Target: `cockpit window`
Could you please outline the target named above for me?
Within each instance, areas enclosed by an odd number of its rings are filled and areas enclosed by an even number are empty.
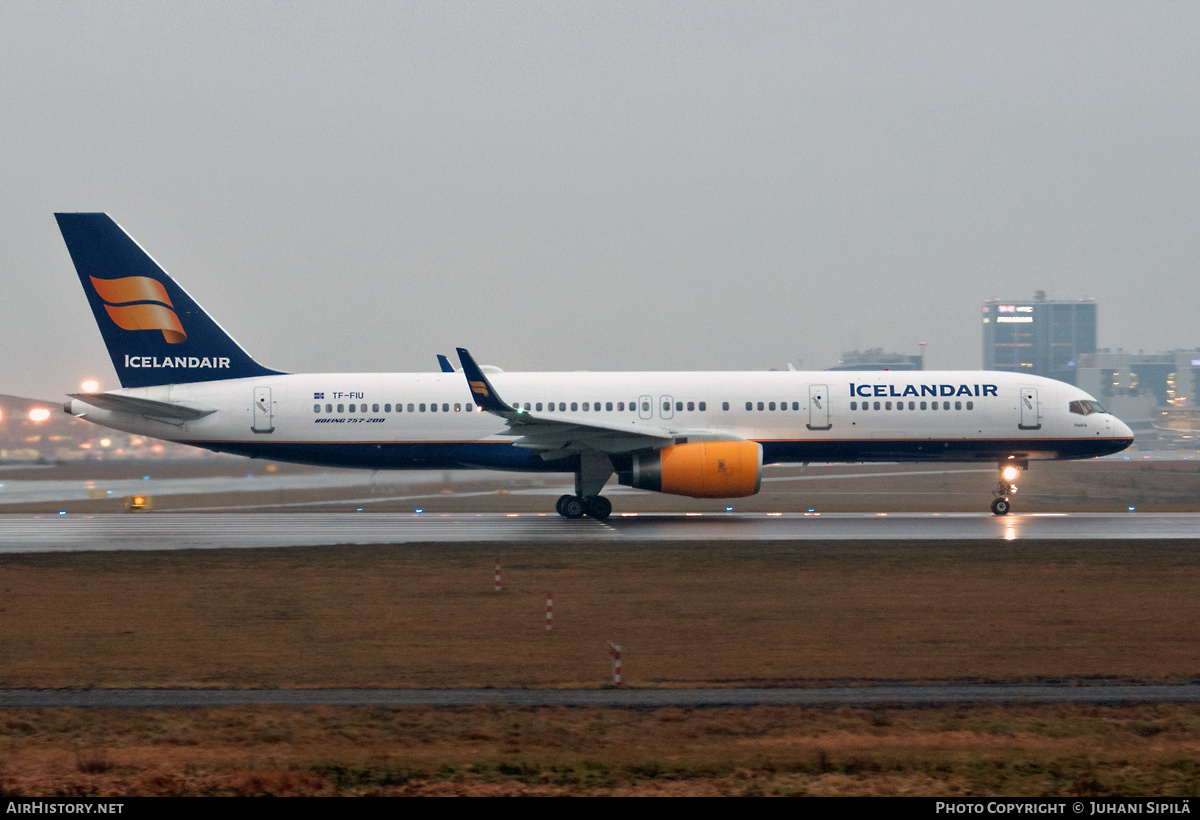
[[[1099,402],[1090,400],[1071,401],[1069,407],[1071,413],[1082,415],[1087,415],[1095,413],[1105,413],[1106,411]]]

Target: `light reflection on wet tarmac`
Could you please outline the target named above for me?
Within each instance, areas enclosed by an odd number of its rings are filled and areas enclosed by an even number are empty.
[[[620,514],[603,523],[588,519],[570,521],[548,513],[338,513],[152,513],[140,514],[0,515],[0,553],[195,549],[422,543],[664,541],[704,540],[765,541],[1064,540],[1180,540],[1200,537],[1200,513],[1070,513],[994,516],[984,513],[805,514],[801,513]]]

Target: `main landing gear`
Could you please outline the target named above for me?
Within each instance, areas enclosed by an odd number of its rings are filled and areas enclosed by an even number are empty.
[[[611,502],[599,494],[615,470],[607,454],[598,451],[586,450],[580,454],[580,465],[575,475],[575,495],[562,495],[556,503],[556,511],[567,519],[579,519],[586,515],[603,522],[611,515],[612,507]]]
[[[1013,482],[1018,476],[1021,470],[1027,468],[1027,461],[1015,458],[1000,460],[999,465],[1000,474],[997,485],[993,493],[995,497],[990,506],[992,514],[1000,516],[1008,514],[1011,508],[1010,496],[1016,493],[1017,487]]]
[[[611,515],[612,507],[611,502],[602,496],[597,495],[582,497],[574,495],[562,495],[556,503],[556,511],[561,515],[570,519],[578,519],[586,515],[601,521],[605,520]]]

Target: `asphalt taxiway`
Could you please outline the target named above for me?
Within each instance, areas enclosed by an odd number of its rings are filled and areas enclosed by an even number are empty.
[[[623,514],[602,522],[589,519],[567,520],[554,514],[536,513],[167,513],[124,514],[0,515],[0,553],[246,548],[423,543],[663,541],[770,541],[843,540],[902,541],[925,540],[1179,540],[1200,538],[1200,513],[1071,513],[995,516],[984,513],[899,513],[877,514],[729,513]]]
[[[1006,704],[1073,703],[1108,705],[1200,702],[1200,683],[1131,685],[963,684],[929,685],[887,684],[866,687],[778,688],[631,689],[614,687],[599,689],[187,689],[45,689],[0,690],[0,708],[198,708],[254,705],[388,707],[411,706],[455,707],[485,705],[536,707],[559,706],[595,706],[634,708],[792,705],[879,706],[930,706],[975,703]]]

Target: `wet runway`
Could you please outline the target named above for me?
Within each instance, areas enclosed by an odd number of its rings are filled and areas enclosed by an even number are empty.
[[[210,514],[178,513],[35,515],[0,515],[0,553],[244,548],[421,543],[663,541],[696,540],[760,541],[851,540],[909,541],[914,540],[1180,540],[1200,537],[1200,513],[1074,513],[995,516],[984,513],[801,514],[797,513],[624,514],[603,523],[588,519],[569,521],[551,513],[360,513],[244,513]]]
[[[979,703],[1001,704],[1074,703],[1117,705],[1148,703],[1200,703],[1200,683],[1165,685],[1042,685],[967,684],[925,685],[889,684],[869,687],[737,689],[481,689],[296,689],[288,690],[124,689],[0,690],[0,708],[182,708],[242,706],[246,705],[413,706],[449,707],[483,705],[538,707],[553,706],[600,706],[626,708],[749,706],[771,705],[908,706]]]

